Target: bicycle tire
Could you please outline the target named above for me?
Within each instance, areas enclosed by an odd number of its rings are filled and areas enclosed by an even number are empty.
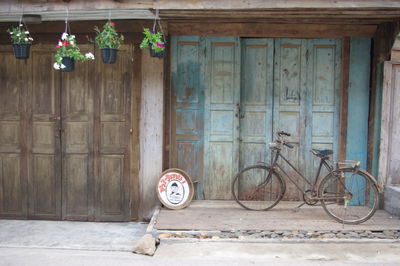
[[[375,213],[379,205],[379,194],[376,181],[363,171],[348,167],[350,168],[340,168],[333,171],[326,175],[321,181],[318,187],[318,194],[321,203],[324,209],[330,217],[341,223],[348,224],[359,224],[364,222],[371,218]]]
[[[260,165],[254,165],[243,169],[236,175],[232,184],[232,194],[236,202],[244,208],[250,210],[264,211],[273,208],[282,198],[286,189],[286,185],[280,175],[266,166]],[[270,171],[272,171],[270,178],[267,182],[266,178],[267,178]]]

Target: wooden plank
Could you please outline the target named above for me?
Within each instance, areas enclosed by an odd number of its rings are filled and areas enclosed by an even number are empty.
[[[387,179],[388,171],[388,161],[390,158],[389,152],[390,138],[391,112],[392,108],[392,100],[391,102],[393,92],[392,88],[394,79],[392,71],[394,65],[390,62],[384,62],[383,86],[382,105],[381,135],[380,146],[379,173],[379,178],[384,185],[389,185],[388,178]]]
[[[368,131],[369,96],[370,84],[370,53],[371,39],[364,37],[352,37],[350,46],[349,77],[348,108],[348,117],[347,140],[346,159],[361,161],[361,169],[366,169],[367,157]]]
[[[341,71],[342,75],[342,82],[340,92],[340,116],[339,121],[340,119],[339,126],[340,130],[339,141],[339,145],[338,160],[345,160],[346,156],[347,142],[347,130],[348,108],[348,96],[349,74],[349,69],[350,47],[350,38],[348,37],[343,38],[342,53],[342,67]]]
[[[157,184],[159,176],[162,172],[163,158],[163,137],[163,133],[164,87],[164,62],[163,58],[156,58],[150,57],[149,51],[143,49],[142,53],[141,88],[140,123],[139,131],[140,137],[140,188],[141,202],[139,210],[139,217],[142,219],[150,219],[155,208],[158,202],[155,188]]]
[[[133,77],[132,91],[131,93],[132,97],[131,112],[132,116],[131,121],[131,173],[130,171],[131,179],[131,219],[139,219],[139,205],[140,199],[139,182],[140,154],[139,129],[140,110],[141,88],[141,70],[142,54],[140,48],[136,45],[132,47],[133,51]]]
[[[373,36],[376,30],[377,26],[349,25],[323,25],[297,24],[288,26],[284,24],[246,23],[169,23],[169,34],[174,35],[202,35],[225,36],[258,37],[278,37],[329,38],[339,38],[347,36]]]

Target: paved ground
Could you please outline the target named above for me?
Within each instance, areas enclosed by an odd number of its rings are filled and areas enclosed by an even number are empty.
[[[294,212],[295,208],[301,202],[281,202],[271,210],[267,211],[252,211],[246,210],[233,201],[202,201],[193,201],[189,207],[181,210],[170,210],[162,208],[154,225],[154,228],[161,231],[166,230],[197,230],[210,231],[217,230],[221,231],[242,230],[315,230],[368,230],[372,231],[393,230],[400,230],[400,221],[399,217],[393,217],[383,210],[378,210],[372,218],[364,223],[357,225],[344,225],[337,222],[330,218],[325,212],[321,206],[304,206]]]
[[[94,266],[113,265],[123,266],[128,265],[188,265],[192,266],[201,265],[227,265],[231,266],[238,265],[324,265],[399,265],[400,259],[400,246],[396,244],[371,243],[367,244],[285,244],[247,243],[207,243],[203,242],[197,243],[162,243],[161,243],[154,257],[139,255],[128,252],[122,252],[74,250],[46,249],[4,248],[0,248],[0,265],[21,266],[53,266],[96,265]]]
[[[134,244],[137,240],[144,235],[147,227],[147,223],[109,223],[87,222],[51,221],[21,220],[0,220],[0,247],[35,248],[81,249],[84,250],[101,250],[124,251],[131,251]]]

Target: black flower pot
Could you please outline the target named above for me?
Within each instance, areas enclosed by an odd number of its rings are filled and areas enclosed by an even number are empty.
[[[164,55],[164,51],[156,52],[150,47],[150,49],[149,47],[151,57],[155,57],[162,58]]]
[[[17,43],[12,45],[13,47],[14,53],[17,59],[25,59],[29,58],[30,48],[31,45],[29,44],[21,44]]]
[[[101,56],[104,63],[110,64],[114,64],[116,62],[118,49],[108,48],[102,48],[101,51]]]
[[[69,57],[62,57],[62,64],[66,67],[64,68],[60,68],[60,70],[66,72],[70,72],[74,70],[74,59]]]

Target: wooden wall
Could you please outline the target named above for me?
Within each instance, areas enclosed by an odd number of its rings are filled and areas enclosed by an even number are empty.
[[[140,198],[139,217],[146,220],[150,219],[153,213],[155,207],[159,204],[156,192],[156,187],[159,177],[162,172],[163,162],[163,138],[164,86],[164,60],[161,58],[156,58],[150,57],[149,52],[147,50],[142,51],[141,66],[141,82],[140,127],[140,169],[139,173],[140,193]]]

